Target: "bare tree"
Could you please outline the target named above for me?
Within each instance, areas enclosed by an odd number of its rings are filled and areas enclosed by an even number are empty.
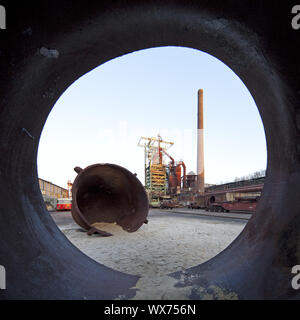
[[[240,181],[253,179],[260,178],[265,176],[266,170],[260,170],[246,176],[239,177],[235,177],[234,180],[234,182],[238,182]]]

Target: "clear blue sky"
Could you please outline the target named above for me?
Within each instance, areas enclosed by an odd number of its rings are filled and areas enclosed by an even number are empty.
[[[201,87],[204,91],[204,107],[205,181],[210,184],[231,181],[236,177],[245,175],[266,168],[266,146],[264,130],[257,108],[248,90],[235,73],[219,60],[212,56],[197,50],[179,47],[163,47],[138,51],[112,60],[84,75],[69,87],[56,103],[49,116],[42,133],[38,155],[38,169],[39,177],[65,187],[68,179],[73,180],[76,175],[72,168],[76,166],[84,167],[96,163],[117,163],[138,174],[139,179],[144,183],[144,149],[137,146],[140,136],[156,136],[159,132],[163,138],[175,143],[168,151],[177,161],[182,160],[186,163],[188,173],[196,169],[197,90]]]

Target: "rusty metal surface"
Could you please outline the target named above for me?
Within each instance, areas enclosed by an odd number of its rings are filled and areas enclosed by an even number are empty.
[[[197,122],[197,129],[201,129],[205,128],[203,126],[203,89],[199,89],[198,92],[198,105]]]
[[[222,184],[216,185],[212,185],[208,187],[204,188],[206,192],[210,192],[221,191],[236,188],[250,186],[255,185],[259,186],[259,185],[263,186],[265,181],[265,177],[259,177],[261,178],[256,178],[252,179],[239,181]]]
[[[163,46],[181,46],[190,47],[210,53],[231,68],[244,83],[251,94],[259,110],[266,134],[268,153],[267,174],[263,192],[257,209],[241,234],[228,248],[206,263],[172,275],[172,297],[176,297],[177,290],[191,288],[185,298],[195,299],[236,297],[240,299],[300,299],[300,291],[291,287],[291,267],[300,263],[300,244],[299,240],[300,224],[300,115],[299,94],[300,90],[299,57],[300,40],[299,32],[291,28],[291,6],[285,1],[276,2],[276,6],[264,1],[193,1],[161,1],[147,0],[90,2],[76,1],[53,0],[36,2],[18,2],[17,8],[12,7],[14,2],[10,1],[6,8],[9,13],[9,22],[7,30],[0,30],[0,155],[0,204],[0,264],[5,266],[7,271],[7,290],[0,290],[0,299],[119,299],[129,299],[135,296],[138,277],[118,272],[97,263],[82,253],[63,236],[46,210],[38,185],[37,168],[37,154],[39,138],[48,115],[56,101],[71,84],[86,73],[111,59],[140,49]],[[168,290],[164,296],[168,298]]]
[[[78,174],[74,181],[72,191],[72,217],[78,225],[87,230],[89,235],[96,233],[106,236],[112,235],[99,229],[94,224],[101,223],[115,223],[121,226],[125,230],[129,232],[133,232],[139,229],[143,223],[147,221],[149,206],[147,195],[145,190],[141,183],[136,176],[126,169],[120,166],[113,164],[94,164],[83,169],[76,167],[74,169]]]
[[[205,190],[205,176],[204,171],[205,173],[204,162],[204,142],[203,111],[203,89],[199,89],[198,92],[198,98],[197,119],[197,187],[197,191],[202,194]]]
[[[203,196],[210,196],[216,194],[233,193],[245,192],[249,192],[262,191],[264,186],[264,184],[260,184],[256,185],[242,186],[228,189],[205,192]]]

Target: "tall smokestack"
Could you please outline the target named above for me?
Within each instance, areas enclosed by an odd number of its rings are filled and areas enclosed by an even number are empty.
[[[197,182],[198,192],[200,193],[204,193],[204,138],[203,133],[204,135],[203,124],[203,89],[199,89],[198,92],[198,120],[197,141]]]

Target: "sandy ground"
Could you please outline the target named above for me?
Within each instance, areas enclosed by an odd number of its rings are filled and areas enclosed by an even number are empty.
[[[229,219],[227,221],[215,219],[215,220],[184,215],[176,214],[155,214],[149,215],[149,223],[142,226],[136,233],[128,233],[115,224],[103,224],[99,225],[100,228],[115,235],[111,237],[101,237],[97,235],[88,236],[74,223],[65,224],[61,229],[70,241],[86,254],[95,260],[107,266],[120,271],[135,275],[144,276],[152,276],[163,275],[188,268],[199,264],[213,257],[224,249],[235,239],[245,226],[245,221],[233,221]]]
[[[119,271],[140,276],[134,288],[135,296],[130,298],[121,295],[115,299],[152,300],[188,300],[192,291],[197,290],[203,299],[237,299],[236,293],[224,292],[219,288],[211,287],[208,292],[206,288],[190,286],[177,286],[183,279],[177,280],[168,274],[201,264],[213,257],[224,249],[235,239],[245,226],[246,220],[211,217],[171,212],[164,212],[156,210],[151,210],[148,217],[149,223],[141,227],[137,232],[127,233],[115,224],[102,224],[100,228],[113,234],[111,237],[102,237],[98,235],[89,236],[73,221],[69,212],[65,213],[58,212],[51,214],[59,227],[69,240],[83,252],[100,263]],[[186,277],[184,271],[182,277]]]

